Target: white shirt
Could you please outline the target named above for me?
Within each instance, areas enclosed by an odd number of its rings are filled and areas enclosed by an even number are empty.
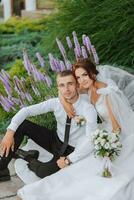
[[[75,150],[68,156],[71,161],[75,162],[81,159],[91,152],[91,136],[93,133],[97,128],[97,116],[96,112],[94,108],[89,102],[89,99],[87,102],[87,96],[85,95],[80,95],[77,101],[73,104],[76,114],[77,115],[83,116],[86,120],[86,124],[80,127],[76,122],[74,118],[71,121],[70,133],[69,140],[69,145],[75,147]],[[59,137],[62,142],[64,141],[65,126],[66,120],[67,115],[61,103],[60,102],[59,98],[53,98],[46,101],[30,106],[22,108],[12,119],[10,125],[6,128],[11,130],[16,131],[18,127],[27,117],[34,116],[49,112],[54,112],[55,117],[57,122],[57,133]]]

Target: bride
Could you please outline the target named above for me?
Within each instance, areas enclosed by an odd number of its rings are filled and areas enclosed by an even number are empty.
[[[118,74],[114,70],[114,68],[103,67],[101,66],[96,70],[96,66],[87,59],[81,59],[76,62],[73,66],[73,71],[79,85],[79,89],[87,92],[90,101],[94,106],[102,123],[101,122],[101,127],[108,131],[112,131],[120,135],[120,140],[123,145],[121,153],[119,157],[113,162],[112,167],[113,177],[108,179],[101,177],[102,165],[102,161],[94,157],[93,153],[84,159],[63,169],[56,173],[43,179],[30,184],[25,186],[18,191],[18,195],[24,200],[30,200],[28,199],[37,200],[75,200],[73,199],[82,200],[134,200],[134,190],[133,192],[134,185],[134,127],[133,123],[134,117],[134,113],[131,108],[129,104],[133,105],[132,98],[134,97],[129,98],[130,102],[129,103],[127,99],[123,93],[118,87],[119,86],[127,94],[131,94],[132,81],[134,80],[133,76],[127,74],[129,77],[129,83],[126,88],[117,78]],[[69,115],[72,117],[75,115],[75,112],[71,106],[66,103],[62,97],[61,98],[62,102]],[[116,83],[110,79],[114,75]],[[119,76],[120,74],[125,72],[118,69]]]

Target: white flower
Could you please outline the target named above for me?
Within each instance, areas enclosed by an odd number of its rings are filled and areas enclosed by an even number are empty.
[[[112,143],[111,146],[112,148],[116,148],[117,147],[116,143]]]
[[[98,140],[95,140],[94,144],[97,145],[99,143]]]
[[[81,122],[82,127],[84,124],[85,126],[85,121],[83,119]]]
[[[110,146],[109,143],[106,143],[104,146],[105,149],[109,149]]]
[[[103,146],[105,146],[103,145],[107,142],[106,141],[105,139],[101,139],[101,143],[100,141],[102,147]]]
[[[117,134],[111,134],[111,141],[114,142],[118,139],[116,135]]]
[[[116,142],[117,147],[121,147],[122,146],[120,142],[118,142],[120,141]]]
[[[98,150],[101,148],[97,145],[95,145],[95,149]]]
[[[78,115],[74,117],[74,119],[77,124],[77,125],[82,126],[84,126],[86,123],[86,119],[82,116],[78,116]]]

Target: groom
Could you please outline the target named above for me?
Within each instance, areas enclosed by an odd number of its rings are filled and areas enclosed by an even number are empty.
[[[78,120],[79,116],[82,116],[85,122],[84,126],[83,124],[77,124],[75,117],[71,120],[68,118],[66,113],[59,99],[60,98],[52,98],[46,101],[30,106],[21,109],[12,119],[10,124],[7,128],[7,131],[1,143],[1,147],[2,155],[0,158],[0,181],[10,180],[10,176],[8,168],[8,164],[14,156],[22,141],[25,135],[31,139],[49,152],[53,154],[53,159],[48,162],[43,163],[36,159],[35,158],[27,159],[29,169],[36,173],[36,175],[42,178],[52,174],[56,172],[60,169],[66,167],[71,163],[74,163],[83,158],[89,154],[91,150],[90,139],[91,141],[91,135],[97,127],[97,116],[96,112],[94,108],[87,100],[84,95],[79,95],[77,91],[77,84],[75,78],[70,70],[66,70],[57,74],[57,85],[59,93],[71,104],[73,104]],[[46,128],[38,125],[25,119],[28,117],[42,114],[48,112],[54,112],[55,117],[57,122],[57,131],[49,130]],[[25,157],[25,153],[22,152],[24,157]],[[27,152],[26,157],[27,154],[32,152]]]

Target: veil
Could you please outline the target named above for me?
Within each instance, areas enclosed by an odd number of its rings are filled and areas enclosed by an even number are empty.
[[[134,75],[131,74],[126,71],[119,68],[108,65],[99,65],[98,67],[99,75],[99,79],[103,81],[107,81],[107,79],[110,79],[114,81],[118,87],[124,94],[127,98],[129,102],[132,109],[133,111],[134,109]]]
[[[134,76],[121,69],[106,65],[102,66],[98,66],[99,75],[98,73],[97,78],[97,79],[108,84],[109,87],[105,89],[101,89],[101,93],[103,93],[108,94],[110,102],[112,106],[112,110],[119,124],[120,124],[123,135],[129,135],[133,134],[134,136],[134,122],[133,124],[134,116]]]

